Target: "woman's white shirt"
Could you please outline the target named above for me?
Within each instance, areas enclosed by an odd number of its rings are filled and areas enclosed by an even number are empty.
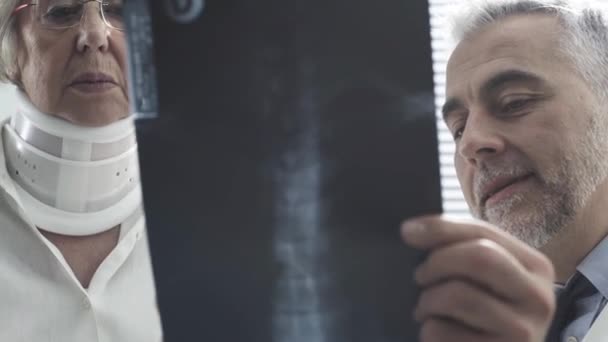
[[[120,239],[116,247],[101,264],[91,280],[90,286],[86,289],[82,287],[58,249],[42,235],[28,219],[10,177],[7,173],[3,146],[0,138],[0,341],[22,342],[162,342],[162,329],[158,310],[143,210],[139,210],[122,223]]]

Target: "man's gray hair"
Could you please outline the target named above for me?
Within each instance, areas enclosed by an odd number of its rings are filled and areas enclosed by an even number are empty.
[[[14,10],[19,2],[19,0],[0,0],[0,82],[7,82],[11,81],[9,76],[13,73],[16,66],[16,52],[17,46],[15,20],[14,16],[12,14]]]
[[[570,0],[487,0],[478,2],[459,15],[455,16],[453,23],[453,38],[458,42],[474,35],[488,26],[503,19],[515,16],[534,14],[544,14],[554,16],[558,19],[563,29],[563,37],[560,41],[560,49],[563,55],[571,60],[579,73],[603,103],[608,103],[608,28],[606,16],[607,14],[597,2]],[[532,34],[530,39],[534,39]]]

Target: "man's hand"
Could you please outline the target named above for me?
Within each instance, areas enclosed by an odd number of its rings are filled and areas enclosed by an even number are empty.
[[[457,221],[438,216],[413,219],[403,223],[402,231],[405,242],[415,248],[428,251],[428,259],[416,270],[415,279],[422,289],[415,315],[416,320],[421,323],[420,342],[543,342],[555,310],[555,300],[553,291],[554,273],[552,264],[544,255],[515,238],[493,226],[479,221]]]

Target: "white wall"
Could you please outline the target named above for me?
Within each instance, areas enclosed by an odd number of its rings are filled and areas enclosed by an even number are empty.
[[[11,115],[16,109],[16,102],[13,95],[15,89],[11,86],[0,83],[0,121],[3,121],[7,117]]]

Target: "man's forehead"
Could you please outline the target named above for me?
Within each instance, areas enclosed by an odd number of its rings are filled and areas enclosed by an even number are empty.
[[[557,37],[560,35],[556,29],[557,19],[546,15],[526,15],[505,19],[491,25],[475,35],[468,38],[459,43],[449,59],[447,67],[447,89],[479,75],[479,81],[491,76],[486,74],[495,74],[501,70],[514,68],[542,73],[543,69],[551,68],[553,64],[563,63],[563,60],[559,57]]]
[[[532,58],[544,53],[552,54],[558,46],[560,32],[558,19],[544,14],[535,14],[533,15],[522,15],[506,18],[482,28],[476,33],[466,38],[458,44],[449,59],[448,66],[460,65],[475,59],[479,62],[489,59],[497,58],[501,56],[521,56]]]

